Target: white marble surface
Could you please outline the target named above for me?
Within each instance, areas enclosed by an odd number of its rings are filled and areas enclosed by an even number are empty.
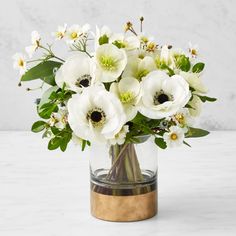
[[[158,216],[146,221],[131,223],[111,223],[95,219],[89,215],[89,179],[87,154],[83,155],[77,148],[71,147],[67,153],[46,151],[46,143],[42,142],[40,136],[27,132],[0,132],[0,236],[50,236],[101,235],[113,236],[118,235],[141,236],[151,235],[170,236],[219,236],[236,236],[236,132],[224,132],[216,131],[206,138],[191,140],[192,148],[181,148],[159,152],[159,212]]]
[[[51,32],[55,30],[58,24],[68,23],[69,25],[74,23],[83,24],[88,22],[93,26],[107,24],[115,31],[119,32],[123,30],[123,24],[129,20],[135,22],[142,14],[145,18],[144,29],[148,35],[153,35],[159,44],[166,43],[181,47],[187,46],[188,41],[199,44],[201,56],[206,63],[206,69],[204,81],[210,90],[209,95],[219,97],[219,102],[206,106],[199,122],[201,126],[212,130],[227,129],[236,129],[236,100],[235,79],[236,69],[235,65],[236,57],[235,49],[236,33],[236,0],[167,0],[163,1],[151,0],[82,0],[52,0],[48,1],[28,0],[8,0],[2,2],[0,9],[0,72],[0,107],[4,116],[0,116],[0,130],[28,130],[32,122],[37,118],[33,103],[35,98],[39,96],[39,92],[26,94],[25,87],[20,89],[17,86],[18,80],[15,72],[12,68],[11,56],[17,51],[23,50],[30,42],[30,34],[32,30],[38,30],[42,35],[43,40],[50,38]],[[30,85],[36,88],[37,85]]]

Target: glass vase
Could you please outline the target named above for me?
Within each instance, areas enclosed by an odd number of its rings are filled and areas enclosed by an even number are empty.
[[[152,138],[147,137],[143,137],[143,143],[131,143],[120,145],[116,144],[116,145],[109,146],[98,144],[92,144],[90,151],[90,163],[91,185],[91,214],[97,218],[109,221],[123,221],[121,222],[143,220],[154,216],[157,212],[157,148]]]

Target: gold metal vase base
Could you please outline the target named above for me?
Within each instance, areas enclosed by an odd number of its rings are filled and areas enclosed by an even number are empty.
[[[108,195],[96,192],[91,189],[91,214],[96,218],[108,221],[119,222],[125,222],[145,220],[154,216],[157,214],[157,189],[153,190],[153,191],[142,194],[135,195],[121,196]]]

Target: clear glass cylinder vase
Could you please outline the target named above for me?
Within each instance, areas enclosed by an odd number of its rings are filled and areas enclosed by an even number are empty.
[[[110,221],[136,221],[146,219],[154,216],[157,212],[157,148],[152,138],[145,137],[143,143],[131,143],[120,145],[116,145],[108,146],[100,144],[92,144],[90,151],[90,163],[91,185],[91,214],[97,218]]]

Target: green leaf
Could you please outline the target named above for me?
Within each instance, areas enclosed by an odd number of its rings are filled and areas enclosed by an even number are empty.
[[[50,118],[52,113],[55,112],[59,111],[58,110],[58,108],[57,104],[53,103],[45,103],[45,104],[41,106],[38,110],[38,113],[40,117],[44,119],[48,119]]]
[[[166,143],[163,138],[155,138],[155,142],[157,146],[158,146],[162,149],[166,149],[167,147]]]
[[[52,61],[45,61],[35,66],[30,69],[21,77],[21,81],[29,81],[33,80],[40,79],[53,86],[57,84],[55,82],[54,69],[59,68],[62,64],[63,63]]]
[[[48,144],[48,148],[49,150],[53,150],[57,149],[60,145],[61,141],[61,138],[59,137],[55,137],[51,139]]]
[[[31,131],[36,133],[40,132],[45,129],[45,128],[47,124],[45,121],[39,121],[35,122],[32,126]]]
[[[84,151],[87,144],[87,140],[83,140],[82,143],[82,145],[81,150]]]
[[[206,101],[210,102],[214,102],[218,99],[216,98],[205,96],[197,95],[201,100],[202,102],[206,102]]]
[[[107,44],[109,41],[109,39],[105,33],[104,35],[100,37],[98,41],[99,41],[99,45]]]
[[[72,134],[67,132],[64,132],[61,140],[60,147],[61,151],[63,151],[63,153],[66,149],[68,144],[72,137]]]
[[[191,66],[191,64],[189,58],[184,55],[179,55],[175,57],[176,61],[176,66],[183,71],[188,72],[190,70]]]
[[[197,63],[193,66],[192,71],[194,73],[200,73],[202,70],[203,72],[203,70],[205,66],[205,64],[201,62]]]
[[[164,70],[165,69],[169,70],[168,71],[169,76],[171,76],[175,75],[174,71],[168,66],[165,64],[161,64],[160,67],[160,69]]]
[[[120,49],[121,48],[125,48],[125,44],[122,42],[117,40],[112,43],[112,44],[116,46],[116,47]]]
[[[203,137],[209,134],[210,133],[206,130],[201,129],[197,128],[189,127],[189,129],[186,135],[186,138],[202,137]]]
[[[191,106],[192,105],[187,104],[186,103],[185,108],[189,108],[194,110],[196,109]]]
[[[40,109],[43,104],[44,106],[44,104],[49,102],[50,100],[50,98],[51,94],[55,92],[59,89],[58,86],[54,86],[52,87],[51,87],[44,92],[41,99],[40,98],[40,102],[38,106],[39,108]]]

